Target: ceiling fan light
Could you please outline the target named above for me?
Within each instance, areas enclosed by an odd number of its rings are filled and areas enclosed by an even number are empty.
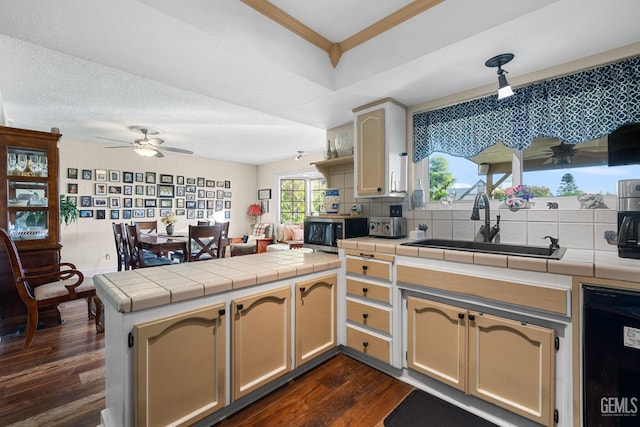
[[[156,156],[158,152],[156,150],[149,148],[143,147],[139,147],[134,149],[135,152],[139,155],[143,157],[151,157]]]

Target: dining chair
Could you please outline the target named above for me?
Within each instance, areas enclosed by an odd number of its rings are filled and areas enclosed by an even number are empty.
[[[97,331],[101,332],[105,329],[101,326],[103,306],[97,295],[92,279],[86,277],[71,263],[59,263],[42,267],[24,268],[19,254],[14,242],[10,237],[5,229],[0,228],[0,235],[2,242],[0,246],[0,260],[2,264],[2,271],[11,270],[13,274],[13,279],[19,296],[27,308],[27,323],[25,331],[26,338],[23,349],[29,348],[33,341],[38,324],[39,308],[55,306],[65,302],[80,299],[87,299],[88,317],[95,320]],[[32,286],[34,282],[43,284]]]
[[[171,264],[172,262],[169,258],[162,256],[158,256],[148,251],[143,250],[140,240],[140,231],[138,223],[126,226],[127,234],[127,240],[130,256],[130,263],[131,269],[143,268]]]
[[[112,223],[112,229],[113,229],[116,251],[118,258],[118,262],[117,266],[119,271],[126,270],[130,270],[130,257],[127,243],[126,238],[126,233],[125,229],[124,224],[120,223]]]
[[[198,220],[197,223],[198,226],[210,225],[210,221],[208,220]]]
[[[157,221],[153,220],[155,221],[134,221],[133,223],[138,225],[138,228],[141,232],[146,233],[152,233],[157,232]]]
[[[189,262],[210,259],[214,259],[219,257],[220,240],[222,232],[222,227],[219,225],[197,226],[189,225],[189,236],[187,252],[187,261]]]
[[[230,246],[230,241],[228,233],[230,223],[229,221],[225,222],[219,222],[215,221],[214,225],[219,225],[222,227],[222,231],[220,240],[219,251],[219,257],[222,258],[226,257],[227,248]]]

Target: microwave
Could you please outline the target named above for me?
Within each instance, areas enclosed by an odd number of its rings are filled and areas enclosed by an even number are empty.
[[[368,235],[368,222],[367,218],[336,215],[327,215],[325,216],[310,216],[305,218],[304,223],[304,246],[318,250],[328,252],[338,252],[338,240]]]

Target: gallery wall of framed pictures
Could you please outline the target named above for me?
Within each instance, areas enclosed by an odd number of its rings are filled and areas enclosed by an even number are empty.
[[[216,180],[205,177],[189,177],[145,171],[141,172],[100,169],[87,169],[67,168],[66,198],[78,207],[80,219],[106,220],[119,220],[160,218],[172,212],[177,216],[189,219],[204,219],[213,217],[215,212],[223,211],[225,220],[231,218],[232,193],[230,180]],[[93,188],[93,194],[82,194],[78,188]],[[91,181],[91,185],[77,185],[82,180]]]

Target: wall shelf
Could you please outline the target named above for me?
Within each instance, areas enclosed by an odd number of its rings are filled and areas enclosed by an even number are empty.
[[[354,156],[346,156],[333,159],[326,160],[309,163],[314,166],[324,176],[329,184],[330,178],[330,172],[332,168],[339,166],[345,166],[354,165]]]

